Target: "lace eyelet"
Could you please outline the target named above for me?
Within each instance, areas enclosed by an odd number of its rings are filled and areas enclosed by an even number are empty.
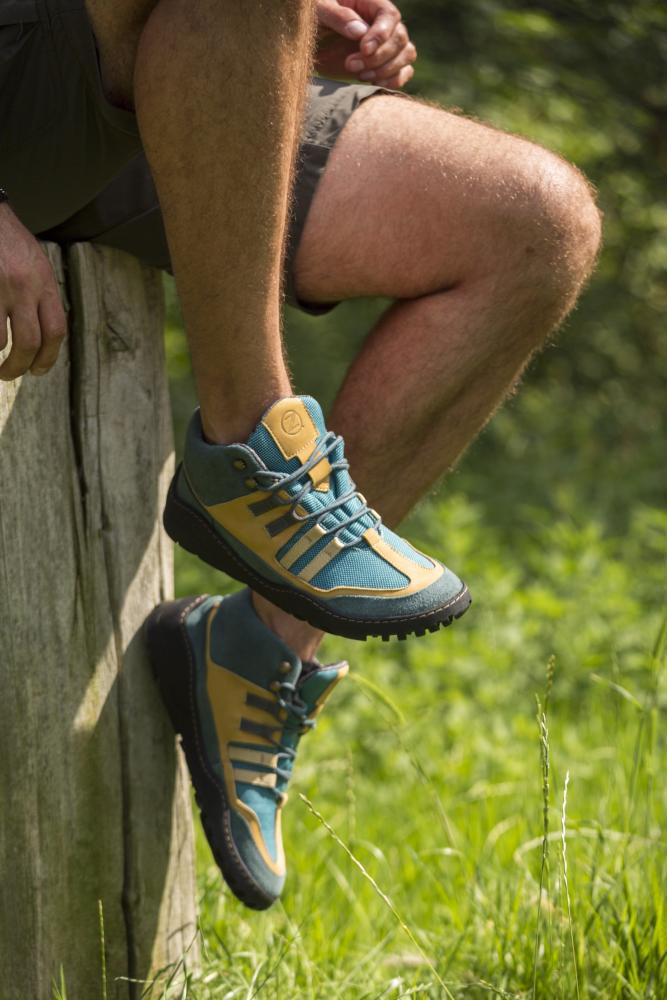
[[[234,468],[240,471],[243,471],[248,467],[245,461],[241,459],[235,459],[232,464]]]
[[[245,481],[245,487],[251,490],[257,489],[257,484],[255,480],[251,478],[247,478]]]
[[[278,713],[278,717],[279,721],[283,722],[287,720],[288,716],[288,712],[287,709],[281,708]]]
[[[281,687],[281,683],[279,680],[275,680],[271,682],[269,686],[270,690],[277,693],[280,689]]]
[[[289,673],[292,669],[292,664],[288,661],[282,661],[279,666],[279,670],[281,674],[285,675]]]

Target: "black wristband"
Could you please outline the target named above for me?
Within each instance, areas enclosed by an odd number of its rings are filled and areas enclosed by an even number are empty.
[[[0,188],[0,204],[9,201],[9,197],[6,191],[1,187]]]

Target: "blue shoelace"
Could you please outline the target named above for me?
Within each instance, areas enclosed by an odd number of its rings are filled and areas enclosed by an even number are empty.
[[[349,462],[344,458],[330,463],[330,472],[324,473],[319,481],[313,482],[309,477],[309,473],[319,462],[328,457],[343,441],[342,437],[328,430],[318,441],[311,455],[301,466],[291,473],[282,473],[269,470],[257,470],[252,476],[260,487],[273,495],[274,502],[278,505],[289,505],[291,515],[296,521],[305,522],[313,518],[313,526],[320,525],[326,516],[351,501],[357,501],[360,509],[328,528],[322,528],[325,534],[333,533],[333,537],[344,548],[356,545],[362,540],[362,535],[355,537],[351,541],[343,542],[340,538],[341,533],[367,515],[372,519],[372,527],[378,529],[382,523],[380,515],[368,505],[363,495],[356,488],[355,484],[351,481],[351,488],[340,496],[324,504],[319,513],[312,512],[305,515],[299,514],[296,509],[303,499],[311,493],[319,483],[335,472],[349,470]],[[295,494],[290,494],[289,499],[283,499],[278,495],[280,491],[286,490],[295,485],[300,485],[301,489]],[[304,477],[308,480],[301,484]]]
[[[281,767],[279,762],[284,761],[292,765],[296,756],[296,747],[290,747],[275,738],[274,734],[277,729],[297,731],[299,737],[315,727],[317,720],[308,718],[308,706],[298,694],[297,685],[289,681],[277,680],[275,690],[279,697],[274,702],[252,695],[248,695],[248,703],[276,715],[281,711],[287,712],[282,727],[257,723],[245,719],[241,719],[241,729],[263,737],[278,751],[276,755],[278,762],[275,767],[267,768],[267,773],[275,773],[277,777],[288,782],[291,776],[292,768]],[[279,803],[284,797],[284,793],[278,789],[267,787]],[[265,746],[258,746],[257,749],[266,750]],[[291,720],[295,725],[289,726]]]

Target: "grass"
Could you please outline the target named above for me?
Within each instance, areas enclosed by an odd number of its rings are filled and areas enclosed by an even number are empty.
[[[487,526],[469,526],[470,504],[452,497],[432,504],[436,523],[470,568],[478,601],[467,619],[440,635],[406,645],[370,643],[346,649],[358,674],[372,677],[373,687],[351,679],[304,748],[285,821],[291,872],[283,903],[266,915],[250,915],[223,890],[201,835],[198,844],[204,962],[201,973],[191,975],[189,997],[296,997],[300,998],[461,997],[662,997],[667,996],[665,895],[664,791],[658,779],[665,748],[658,722],[664,702],[664,619],[659,605],[637,592],[637,569],[631,555],[650,523],[614,545],[582,526],[569,543],[580,554],[563,579],[562,524],[545,527],[540,545],[545,563],[542,573],[521,571],[522,556],[493,549]],[[643,594],[661,591],[657,565],[644,567]],[[547,718],[544,714],[547,664],[553,648],[557,650]],[[533,703],[536,691],[544,698],[536,728]],[[330,641],[328,655],[343,653],[344,644]],[[315,815],[302,796],[315,803]]]
[[[404,527],[412,541],[463,572],[475,599],[471,611],[451,628],[408,643],[353,643],[328,637],[321,653],[326,661],[348,656],[353,670],[302,747],[284,821],[290,875],[282,900],[265,914],[249,912],[225,889],[197,821],[199,939],[156,988],[139,989],[145,1000],[440,1000],[664,1000],[667,996],[667,869],[664,712],[667,705],[667,492],[664,473],[664,393],[648,382],[637,417],[635,383],[613,379],[613,407],[607,382],[581,381],[568,336],[535,365],[520,394],[506,405],[442,489],[426,499]],[[357,342],[382,303],[361,303],[318,321],[291,315],[288,330],[299,391],[311,390],[327,404]],[[194,402],[184,341],[173,315],[167,339],[177,445]],[[236,586],[178,549],[176,556],[177,593],[215,592]],[[62,969],[52,987],[55,1000],[68,1000]],[[101,996],[116,994],[101,965]],[[667,370],[667,357],[658,356],[654,367]]]
[[[466,618],[437,635],[405,643],[326,641],[324,658],[349,657],[353,671],[302,748],[284,822],[290,874],[283,900],[265,915],[248,912],[224,889],[200,829],[197,834],[202,958],[201,969],[190,968],[188,957],[164,996],[216,1000],[398,1000],[402,998],[595,998],[633,1000],[667,997],[667,951],[664,763],[667,515],[657,500],[653,432],[621,446],[602,438],[605,401],[585,392],[576,407],[568,404],[576,389],[564,379],[551,383],[540,370],[471,451],[444,491],[427,499],[405,528],[412,540],[464,571],[476,601]],[[176,582],[180,593],[221,589],[221,578],[179,552]],[[170,346],[177,423],[190,404],[180,342],[172,330]]]

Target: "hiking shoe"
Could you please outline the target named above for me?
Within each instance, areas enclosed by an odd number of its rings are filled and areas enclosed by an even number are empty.
[[[256,616],[248,589],[226,598],[203,596],[162,603],[149,615],[146,626],[149,656],[162,698],[176,732],[180,735],[207,839],[228,886],[244,904],[254,909],[266,909],[280,896],[286,872],[281,830],[281,815],[300,737],[315,725],[315,718],[336,684],[349,670],[346,662],[327,666],[303,662]]]
[[[419,551],[381,523],[381,517],[369,507],[349,476],[342,438],[326,429],[319,404],[310,396],[282,398],[269,408],[245,444],[211,445],[204,439],[198,410],[187,429],[184,458],[171,483],[164,515],[164,525],[170,537],[206,562],[244,582],[283,610],[326,632],[357,639],[425,634],[460,617],[471,603],[468,589],[451,571]]]

